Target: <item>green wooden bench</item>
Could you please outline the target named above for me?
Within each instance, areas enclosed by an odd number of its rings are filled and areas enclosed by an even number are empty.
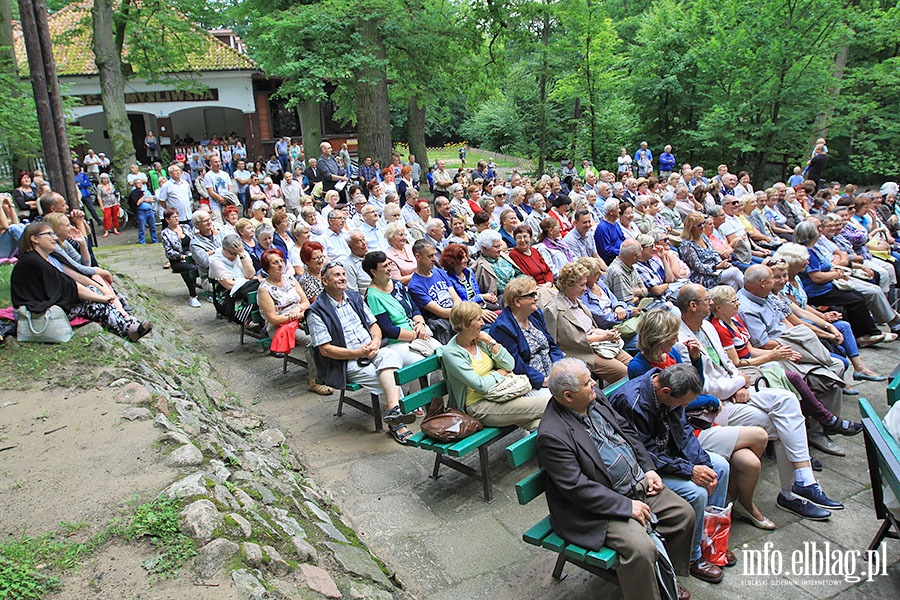
[[[891,374],[890,378],[890,382],[887,388],[886,395],[887,393],[887,402],[890,407],[900,399],[900,366],[899,364]]]
[[[267,348],[271,343],[271,339],[265,326],[265,320],[261,314],[257,301],[257,291],[248,293],[247,300],[236,307],[236,312],[240,312],[241,309],[249,305],[254,306],[249,319],[253,322],[264,324],[260,330],[256,331],[247,327],[244,323],[240,323],[240,344],[244,345],[245,335],[255,339],[257,344]]]
[[[347,382],[344,388],[340,390],[339,401],[337,411],[334,416],[342,417],[344,404],[349,405],[373,417],[376,433],[381,433],[384,431],[383,426],[381,402],[378,395],[370,392],[370,403],[366,404],[361,401],[347,395],[348,392],[356,392],[362,389],[361,385],[351,382]],[[314,355],[319,352],[313,346],[310,350]],[[324,385],[324,381],[319,377],[316,382]],[[290,361],[300,363],[299,359],[290,358]],[[284,369],[286,373],[286,360]]]
[[[558,582],[565,578],[564,569],[567,562],[614,583],[619,583],[614,570],[617,564],[618,556],[614,550],[606,547],[593,551],[568,543],[553,531],[549,514],[523,533],[523,539],[526,543],[553,551],[559,554],[552,575]],[[518,482],[515,487],[517,499],[520,505],[525,505],[544,494],[548,484],[548,477],[544,468],[540,466],[537,470]],[[511,468],[516,469],[536,458],[538,453],[537,430],[506,447],[507,461]],[[627,380],[623,380],[603,390],[607,396],[613,392]]]
[[[867,550],[875,551],[885,538],[900,539],[900,520],[885,507],[882,485],[886,484],[893,492],[900,499],[900,447],[884,426],[882,420],[866,398],[859,398],[859,407],[863,425],[867,458],[876,515],[883,522]]]
[[[440,478],[440,467],[444,465],[482,483],[484,501],[488,503],[494,502],[488,449],[493,444],[519,428],[515,426],[499,427],[486,427],[480,431],[459,441],[446,443],[429,438],[425,433],[421,431],[408,438],[407,445],[436,453],[431,479]],[[419,379],[422,389],[401,399],[400,403],[401,409],[404,413],[428,406],[434,397],[446,398],[449,392],[443,377],[436,384],[428,385],[428,374],[443,372],[439,356],[432,356],[395,371],[395,380],[398,385],[404,385]],[[476,450],[478,451],[479,465],[477,469],[456,460]]]

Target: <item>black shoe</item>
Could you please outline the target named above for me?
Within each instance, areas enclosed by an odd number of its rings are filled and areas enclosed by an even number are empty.
[[[811,456],[810,459],[811,467],[813,471],[819,472],[823,471],[823,466],[821,462],[816,458]]]

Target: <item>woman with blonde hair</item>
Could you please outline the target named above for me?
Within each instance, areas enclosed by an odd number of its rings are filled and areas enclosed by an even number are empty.
[[[544,310],[548,333],[557,343],[566,356],[580,359],[585,362],[594,374],[608,383],[613,383],[626,376],[628,363],[632,357],[622,350],[623,344],[620,334],[614,329],[602,329],[597,327],[589,310],[579,298],[586,289],[588,270],[583,264],[571,263],[563,267],[557,280],[558,293],[551,298]]]
[[[712,218],[695,212],[689,214],[684,220],[684,226],[682,236],[682,242],[679,248],[679,255],[689,268],[691,281],[708,288],[721,284],[729,285],[736,290],[741,289],[743,282],[743,275],[737,267],[733,267],[729,261],[722,259],[713,247],[711,242],[703,230],[707,223],[712,223]]]
[[[496,427],[517,425],[530,431],[536,429],[549,401],[549,394],[527,395],[501,403],[489,401],[484,398],[485,394],[512,372],[516,363],[509,352],[487,332],[482,329],[484,325],[482,307],[472,302],[462,302],[451,308],[450,324],[457,333],[443,348],[442,359],[443,369],[447,383],[449,404],[480,420],[484,425]]]
[[[404,284],[408,284],[417,267],[417,262],[408,241],[407,229],[401,219],[388,225],[385,231],[385,238],[389,245],[385,252],[390,264],[390,278],[399,280]],[[385,215],[388,212],[386,206]]]

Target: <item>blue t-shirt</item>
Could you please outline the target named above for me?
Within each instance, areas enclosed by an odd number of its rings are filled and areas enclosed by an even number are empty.
[[[453,307],[453,302],[450,290],[453,284],[448,275],[441,268],[434,268],[431,275],[427,277],[422,276],[418,273],[414,273],[407,287],[422,315],[427,319],[436,318],[436,315],[425,309],[426,305],[433,301],[443,308],[449,309]]]
[[[809,263],[805,271],[799,274],[801,282],[810,299],[830,292],[833,288],[833,283],[829,282],[818,284],[813,282],[809,276],[809,273],[830,271],[832,267],[830,262],[822,258],[816,249],[810,247],[809,252]]]

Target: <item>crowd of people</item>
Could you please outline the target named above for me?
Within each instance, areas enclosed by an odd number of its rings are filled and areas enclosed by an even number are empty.
[[[306,355],[310,391],[326,395],[353,382],[380,396],[390,435],[404,445],[418,415],[402,413],[393,371],[422,359],[421,346],[439,347],[451,405],[491,426],[516,425],[537,432],[554,530],[567,540],[594,550],[605,544],[620,552],[619,576],[626,598],[658,597],[652,583],[652,547],[643,528],[652,510],[669,544],[677,571],[710,582],[722,581],[723,569],[702,557],[699,542],[705,508],[734,500],[734,515],[764,530],[777,527],[753,502],[764,450],[772,440],[781,483],[776,506],[808,520],[825,520],[844,506],[827,495],[813,473],[822,469],[809,447],[840,458],[845,453],[833,436],[859,434],[862,425],[842,418],[842,398],[855,393],[851,381],[886,381],[866,364],[859,349],[898,339],[897,284],[900,267],[898,185],[890,182],[873,191],[818,180],[827,150],[820,140],[803,177],[801,168],[790,181],[754,191],[750,173],[732,174],[724,164],[708,179],[703,168],[679,163],[668,145],[657,160],[644,143],[633,158],[623,149],[616,171],[596,170],[589,161],[565,164],[560,177],[500,176],[486,160],[451,173],[441,159],[424,172],[413,156],[404,164],[397,154],[384,170],[367,156],[356,167],[324,141],[316,158],[305,159],[299,146],[280,139],[271,160],[249,169],[234,145],[206,145],[145,177],[136,167],[128,177],[135,210],[149,212],[141,227],[163,243],[167,266],[183,277],[192,306],[198,306],[197,289],[210,290],[217,311],[249,328],[267,328],[280,352],[299,346]],[[32,182],[23,177],[14,204],[36,219],[23,232],[20,258],[45,280],[41,285],[14,275],[14,302],[63,302],[69,314],[89,315],[117,333],[138,338],[148,330],[122,310],[101,268],[90,274],[76,267],[92,264],[80,211],[47,219],[50,192],[27,194]],[[510,374],[526,375],[530,389],[502,403],[491,400],[490,390]],[[629,378],[608,398],[594,389]],[[252,323],[252,291],[265,323]],[[66,278],[70,281],[51,297],[39,295]],[[432,200],[420,196],[420,180],[427,181]]]

